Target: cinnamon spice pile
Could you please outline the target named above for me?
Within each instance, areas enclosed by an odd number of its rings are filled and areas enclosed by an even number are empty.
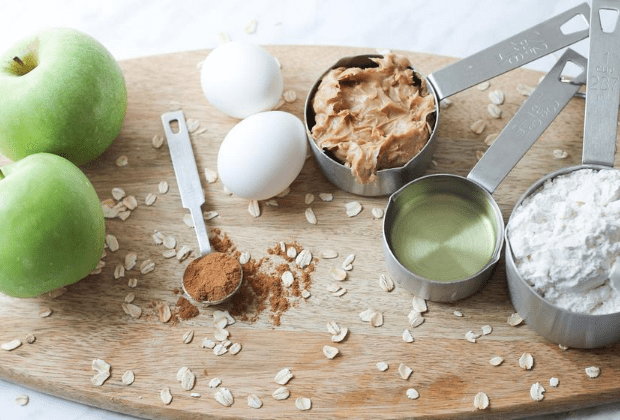
[[[183,280],[184,286],[188,294],[197,301],[219,302],[235,291],[238,286],[242,276],[242,271],[239,263],[236,258],[230,255],[219,252],[213,252],[194,260],[187,267],[184,273]]]
[[[278,244],[268,250],[269,255],[260,259],[251,259],[243,265],[243,282],[240,289],[231,299],[230,314],[243,320],[252,322],[257,320],[260,314],[266,310],[270,310],[270,318],[274,325],[279,326],[282,314],[297,303],[302,291],[310,289],[312,281],[311,274],[314,270],[316,261],[312,261],[309,265],[302,269],[295,264],[295,258],[288,257],[282,246]],[[215,237],[211,239],[211,245],[216,251],[232,255],[238,259],[241,254],[227,235],[222,233],[219,229],[214,229]],[[289,288],[283,285],[281,277],[285,271],[292,271],[294,279],[293,283]],[[285,244],[285,248],[294,247],[299,252],[303,249],[298,243]],[[277,263],[278,259],[284,259],[283,263]],[[282,257],[274,260],[272,256]]]

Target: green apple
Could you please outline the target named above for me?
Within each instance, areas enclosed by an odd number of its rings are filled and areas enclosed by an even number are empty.
[[[0,168],[0,293],[15,297],[32,297],[76,282],[89,274],[96,266],[102,255],[105,241],[105,224],[101,203],[91,183],[82,171],[68,160],[54,154],[38,153]]]
[[[54,28],[45,30],[17,43],[0,57],[0,152],[14,161],[39,152],[53,153],[65,157],[77,165],[91,161],[103,153],[119,134],[126,113],[127,99],[125,80],[118,63],[104,46],[87,34],[69,28]]]

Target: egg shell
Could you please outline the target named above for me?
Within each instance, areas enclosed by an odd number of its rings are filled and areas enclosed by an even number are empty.
[[[221,45],[210,52],[203,63],[201,71],[201,86],[206,98],[214,107],[230,116],[237,118],[245,118],[256,113],[273,109],[281,97],[283,89],[283,77],[277,61],[269,53],[259,46],[245,42],[233,41]]]
[[[281,111],[268,111],[253,115],[241,121],[232,128],[223,140],[218,153],[217,167],[221,181],[234,195],[251,200],[264,200],[279,194],[291,184],[299,174],[304,164],[307,151],[307,136],[302,121],[292,114]]]

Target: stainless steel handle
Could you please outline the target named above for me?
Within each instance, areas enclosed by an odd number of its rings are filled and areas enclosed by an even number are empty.
[[[593,0],[591,14],[589,61],[587,76],[587,85],[582,160],[583,164],[598,164],[613,167],[616,147],[618,116],[618,110],[620,102],[620,84],[618,79],[620,70],[620,24],[617,20],[614,30],[610,32],[604,32],[599,14],[601,10],[616,11],[616,20],[620,15],[620,5],[618,1],[602,0]]]
[[[561,27],[576,16],[581,15],[587,23],[590,16],[590,7],[586,2],[579,5],[522,32],[431,74],[426,78],[432,85],[440,99],[447,97],[537,59],[586,38],[589,32],[588,28],[568,34],[562,32]]]
[[[467,177],[482,185],[491,194],[571,99],[586,79],[587,60],[572,49],[568,49],[561,57],[510,121],[471,171]],[[569,61],[582,69],[581,73],[570,81],[562,81],[562,72]]]
[[[187,127],[183,111],[168,112],[161,116],[177,182],[182,202],[182,206],[190,210],[199,245],[200,255],[204,255],[211,252],[211,248],[208,238],[201,207],[205,200]],[[178,131],[173,131],[172,126],[173,121],[177,123]]]

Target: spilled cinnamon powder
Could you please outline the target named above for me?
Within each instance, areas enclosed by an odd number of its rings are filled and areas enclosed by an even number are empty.
[[[310,290],[312,281],[311,274],[314,270],[316,261],[312,261],[307,267],[301,269],[294,263],[295,259],[287,256],[285,251],[281,249],[279,244],[267,250],[268,256],[258,259],[253,258],[243,265],[243,280],[240,290],[230,299],[230,314],[243,320],[252,322],[257,320],[260,314],[266,310],[270,312],[270,318],[274,325],[280,326],[282,314],[296,304],[301,296],[302,290]],[[231,255],[238,259],[240,254],[236,247],[227,234],[223,234],[219,229],[214,229],[215,237],[211,239],[211,245],[216,251]],[[286,270],[293,273],[294,280],[291,287],[285,287],[282,282],[281,277]],[[286,248],[293,246],[298,252],[303,249],[298,243],[286,244]],[[271,257],[278,256],[277,260],[283,259],[286,263],[276,263]]]

